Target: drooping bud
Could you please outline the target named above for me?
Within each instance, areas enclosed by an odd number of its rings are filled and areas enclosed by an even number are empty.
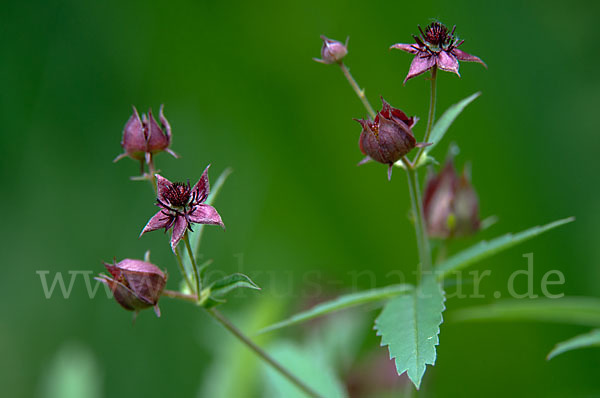
[[[359,146],[361,150],[368,158],[384,164],[388,164],[388,179],[391,179],[391,173],[393,164],[416,147],[426,146],[431,144],[417,143],[411,128],[415,125],[418,120],[416,117],[409,117],[399,109],[393,107],[382,98],[383,107],[381,111],[377,113],[375,120],[355,119],[362,125],[362,131],[359,140]]]
[[[167,280],[167,275],[154,265],[145,261],[130,259],[125,259],[115,264],[104,264],[111,276],[102,274],[95,279],[107,285],[111,290],[116,301],[126,310],[138,312],[143,309],[154,307],[156,315],[160,317],[160,310],[158,306],[158,301],[161,295]]]
[[[179,156],[169,149],[171,141],[171,128],[169,123],[164,115],[163,110],[164,106],[161,105],[159,113],[160,126],[154,118],[150,109],[147,115],[143,114],[141,118],[136,108],[133,106],[133,113],[124,128],[121,145],[125,152],[115,158],[115,162],[125,157],[130,157],[137,160],[143,161],[147,156],[155,154],[162,151],[166,151],[176,158]]]
[[[470,183],[467,171],[463,171],[462,175],[458,176],[453,165],[452,158],[446,162],[444,169],[437,175],[429,175],[423,199],[424,216],[429,236],[444,239],[472,235],[480,229],[480,223],[478,211],[478,200],[477,195]]]
[[[321,38],[323,41],[323,45],[321,51],[321,59],[313,58],[316,61],[321,63],[328,64],[338,63],[348,54],[347,47],[348,38],[344,44],[336,40],[330,39],[321,34]]]

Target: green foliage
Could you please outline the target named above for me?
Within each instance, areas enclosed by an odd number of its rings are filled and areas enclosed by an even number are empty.
[[[538,321],[573,324],[596,327],[600,326],[600,299],[587,297],[566,297],[558,299],[549,299],[545,298],[535,299],[507,300],[499,301],[489,305],[460,309],[451,313],[451,319],[457,321],[491,320],[508,321]]]
[[[88,348],[77,343],[69,342],[62,346],[58,351],[51,364],[47,369],[47,373],[44,378],[42,386],[41,397],[46,398],[78,398],[82,397],[97,398],[102,397],[101,390],[102,383],[100,370],[93,354]]]
[[[336,375],[334,371],[325,360],[323,356],[317,355],[313,355],[306,350],[290,342],[283,341],[274,345],[268,350],[272,357],[292,373],[305,382],[314,390],[323,397],[332,398],[337,398],[348,397],[344,387]],[[286,398],[306,398],[307,395],[270,367],[265,366],[268,390],[267,391],[266,397],[273,398],[285,397]]]
[[[442,313],[445,309],[444,302],[444,293],[439,283],[432,276],[424,279],[417,289],[411,294],[404,295],[390,300],[385,306],[382,312],[375,322],[375,328],[383,346],[387,345],[390,353],[390,358],[395,359],[396,368],[399,375],[405,372],[418,390],[427,365],[434,365],[436,358],[436,347],[439,343],[440,326],[443,321]]]
[[[211,284],[209,288],[212,296],[220,297],[224,295],[229,292],[238,288],[247,288],[252,289],[261,290],[259,286],[254,283],[249,277],[240,273],[236,273],[225,277]]]
[[[482,241],[459,253],[449,258],[438,266],[435,271],[440,279],[455,271],[461,270],[475,263],[534,237],[557,227],[575,221],[574,217],[564,218],[542,226],[537,226],[516,234],[507,234],[489,241]]]
[[[306,311],[297,314],[285,320],[269,326],[258,332],[264,333],[306,321],[329,313],[364,304],[391,298],[403,294],[412,290],[414,286],[407,284],[398,284],[396,285],[391,285],[381,288],[376,288],[361,292],[343,295],[333,300],[319,304]]]
[[[346,311],[336,313],[319,321],[316,327],[310,327],[309,336],[306,349],[316,355],[322,356],[324,360],[339,372],[344,373],[350,369],[360,350],[363,341],[369,331],[364,325],[370,322],[370,317],[367,312],[357,311]]]
[[[210,327],[202,326],[200,342],[205,350],[211,353],[211,360],[206,362],[208,369],[202,373],[198,397],[223,398],[246,397],[263,397],[264,384],[261,378],[264,365],[253,351],[249,350],[233,337],[227,334],[223,335],[223,329],[215,324]],[[233,322],[242,330],[255,330],[263,324],[275,321],[283,309],[284,302],[279,300],[272,300],[266,297],[261,297],[253,302],[253,305],[231,314]],[[268,344],[273,335],[263,335],[253,339],[256,344],[263,345]],[[214,344],[215,340],[223,344]]]
[[[573,350],[581,348],[596,347],[600,347],[600,329],[597,329],[585,334],[579,335],[573,338],[557,344],[553,350],[548,354],[547,359],[549,360],[560,354]]]
[[[474,100],[481,95],[481,92],[477,92],[470,96],[451,106],[445,111],[432,128],[429,140],[433,144],[426,148],[425,154],[429,153],[442,139],[451,125],[461,112]]]

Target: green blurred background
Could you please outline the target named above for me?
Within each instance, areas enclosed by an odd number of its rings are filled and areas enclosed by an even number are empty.
[[[462,63],[462,79],[447,73],[440,74],[438,111],[479,90],[483,93],[456,122],[434,154],[441,160],[451,140],[461,147],[458,164],[470,160],[483,216],[498,215],[499,223],[477,236],[487,238],[572,215],[578,221],[478,265],[494,272],[481,286],[486,299],[448,300],[448,309],[493,302],[492,291],[505,291],[509,273],[527,265],[521,254],[534,251],[536,291],[544,271],[558,268],[566,275],[565,294],[597,296],[600,284],[598,128],[600,39],[597,23],[600,8],[595,1],[309,2],[14,1],[4,2],[0,16],[1,152],[2,256],[0,346],[3,396],[60,396],[60,378],[88,381],[81,387],[102,396],[261,396],[265,378],[255,359],[194,306],[162,299],[162,319],[143,312],[132,328],[130,316],[102,294],[90,301],[82,279],[76,280],[70,298],[45,299],[37,271],[103,270],[102,262],[129,257],[139,258],[151,247],[153,261],[172,273],[168,286],[176,288],[179,277],[165,237],[159,233],[136,237],[155,210],[149,185],[129,180],[139,166],[128,159],[112,165],[132,103],[141,111],[163,104],[174,133],[172,148],[183,156],[177,161],[162,153],[155,160],[165,176],[174,180],[196,180],[209,162],[213,181],[226,166],[235,169],[216,202],[228,229],[207,228],[202,250],[220,272],[244,271],[263,287],[263,292],[233,297],[223,310],[249,332],[339,292],[393,283],[385,274],[398,269],[409,274],[417,263],[414,235],[407,217],[409,205],[405,175],[398,169],[389,183],[383,165],[372,164],[357,168],[359,125],[351,119],[366,113],[337,68],[312,62],[321,48],[320,33],[341,40],[350,35],[348,65],[376,108],[379,95],[406,112],[427,118],[428,83],[420,77],[402,86],[411,56],[386,50],[393,42],[411,42],[411,35],[434,18],[456,27],[466,51],[480,56],[490,67]],[[425,375],[423,396],[600,396],[599,350],[575,351],[548,362],[543,358],[555,343],[587,330],[576,326],[527,323],[443,323],[437,364]],[[364,339],[353,339],[347,351],[358,350],[354,368],[370,363],[365,358],[386,354],[371,328],[376,311],[357,311]],[[263,344],[284,335],[304,345],[311,328],[302,327],[263,337]],[[421,137],[425,122],[414,130]],[[234,385],[237,392],[222,392]],[[339,372],[343,380],[352,372]]]

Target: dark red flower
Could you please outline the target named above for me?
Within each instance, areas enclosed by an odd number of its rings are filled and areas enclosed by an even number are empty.
[[[133,113],[124,128],[121,145],[125,152],[114,159],[115,162],[127,156],[137,160],[150,162],[150,156],[159,152],[165,151],[177,158],[179,156],[169,148],[171,141],[171,128],[169,123],[165,117],[163,111],[164,106],[161,105],[159,113],[160,127],[154,118],[150,109],[148,115],[144,114],[140,117],[136,108],[133,106]]]
[[[410,67],[409,72],[404,81],[404,82],[427,71],[435,66],[442,70],[455,73],[460,76],[459,71],[459,61],[477,62],[487,67],[485,63],[478,57],[467,53],[457,48],[463,44],[464,40],[460,40],[454,36],[456,26],[450,31],[442,24],[438,22],[433,22],[423,31],[420,26],[418,27],[421,33],[420,37],[413,34],[416,44],[404,44],[400,43],[392,45],[391,48],[399,49],[415,55]]]
[[[394,108],[390,105],[382,98],[382,110],[376,114],[375,120],[366,119],[354,119],[362,125],[362,131],[359,140],[359,145],[361,150],[367,157],[361,164],[372,159],[378,162],[388,165],[388,180],[391,176],[393,164],[416,147],[422,147],[430,144],[418,143],[417,142],[411,129],[419,119],[415,117],[409,117],[399,109]]]
[[[345,44],[342,43],[336,40],[333,40],[321,35],[321,39],[323,40],[323,45],[321,51],[321,59],[313,58],[316,61],[321,63],[328,64],[339,63],[347,54],[347,39]]]
[[[157,205],[161,210],[152,217],[142,231],[140,236],[147,232],[162,229],[168,230],[172,228],[171,246],[173,251],[184,235],[187,229],[192,230],[192,223],[218,225],[225,227],[220,216],[214,207],[204,203],[210,192],[208,173],[209,165],[204,171],[200,179],[192,188],[189,183],[172,182],[157,174]]]
[[[130,259],[125,259],[115,264],[104,264],[111,276],[101,275],[95,279],[107,285],[111,290],[116,301],[126,310],[138,312],[143,309],[153,307],[157,316],[160,316],[160,310],[158,306],[158,301],[161,295],[167,280],[167,275],[154,265],[145,261]]]
[[[429,236],[446,239],[447,238],[472,235],[481,228],[478,212],[478,200],[477,195],[470,183],[466,168],[460,177],[458,176],[453,165],[453,161],[449,159],[444,168],[438,175],[429,175],[423,197],[424,218]]]

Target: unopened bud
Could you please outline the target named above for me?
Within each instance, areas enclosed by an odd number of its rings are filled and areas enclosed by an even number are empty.
[[[321,51],[321,59],[314,58],[315,61],[327,64],[339,63],[348,53],[347,48],[347,39],[345,44],[342,43],[336,40],[330,39],[322,35],[321,38],[323,41],[323,45]]]

